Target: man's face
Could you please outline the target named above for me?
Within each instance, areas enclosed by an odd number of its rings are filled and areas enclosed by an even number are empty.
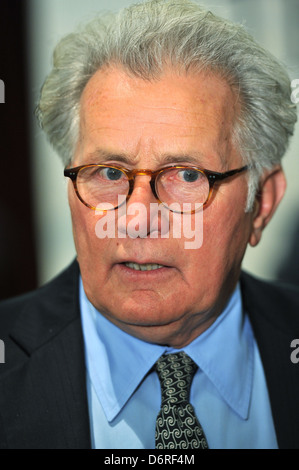
[[[252,228],[252,215],[244,212],[247,196],[246,172],[228,180],[215,190],[212,199],[203,209],[203,245],[197,249],[185,249],[185,237],[173,238],[171,229],[172,217],[170,213],[170,238],[150,237],[151,227],[149,221],[145,220],[148,236],[144,238],[112,238],[98,239],[95,228],[100,216],[82,204],[76,196],[71,183],[69,187],[69,198],[72,216],[74,236],[85,292],[92,303],[100,312],[125,331],[147,341],[181,347],[188,343],[209,326],[221,312],[238,279],[241,263]],[[81,99],[80,122],[80,136],[72,165],[77,166],[90,163],[109,163],[132,169],[147,169],[156,170],[178,162],[220,172],[243,166],[241,156],[233,145],[231,136],[238,109],[238,103],[230,87],[217,76],[197,74],[179,75],[172,71],[166,72],[159,80],[151,82],[127,75],[122,69],[109,68],[98,71],[88,82]],[[149,210],[150,203],[157,203],[151,191],[148,176],[136,176],[133,193],[126,205],[141,203]],[[140,264],[158,264],[164,267],[147,271],[136,270],[128,266],[128,262]],[[113,214],[117,228],[117,209]]]

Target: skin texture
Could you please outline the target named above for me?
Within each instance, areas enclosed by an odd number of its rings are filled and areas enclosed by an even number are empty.
[[[128,333],[147,341],[179,348],[183,347],[208,328],[222,311],[238,280],[242,261],[247,244],[257,245],[263,230],[271,218],[284,192],[285,182],[282,170],[278,167],[263,176],[260,194],[253,212],[245,213],[247,194],[246,173],[233,177],[217,188],[203,212],[203,245],[197,250],[184,249],[185,238],[170,238],[150,237],[152,229],[148,216],[139,222],[146,228],[148,236],[144,238],[96,238],[95,227],[100,216],[83,205],[76,196],[71,181],[69,187],[69,202],[72,216],[74,237],[84,288],[88,298],[95,307],[111,321]],[[183,75],[169,69],[159,80],[151,82],[130,76],[122,68],[110,67],[99,71],[88,81],[81,98],[80,121],[80,136],[71,166],[93,163],[113,163],[130,169],[139,168],[155,170],[176,162],[198,166],[215,171],[225,171],[243,166],[242,157],[231,141],[232,129],[239,110],[239,104],[227,83],[216,76],[190,73]],[[142,203],[147,207],[156,201],[150,189],[148,176],[136,176],[133,194],[127,204]],[[140,263],[155,263],[163,265],[163,269],[142,272],[128,268],[122,263],[130,261]],[[117,218],[117,211],[113,211],[109,216]],[[128,225],[133,216],[126,216]]]

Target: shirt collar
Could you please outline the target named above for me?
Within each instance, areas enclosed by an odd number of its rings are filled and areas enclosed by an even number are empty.
[[[80,279],[80,298],[83,332],[85,340],[86,362],[89,375],[108,421],[112,421],[118,414],[157,360],[165,352],[175,352],[176,350],[145,342],[126,333],[113,324],[97,311],[88,300],[84,292],[82,283]],[[252,387],[253,373],[253,356],[252,337],[249,322],[243,320],[242,311],[241,293],[238,285],[225,309],[215,322],[202,334],[191,343],[183,349],[196,363],[201,371],[206,374],[228,405],[244,419],[247,417]]]
[[[253,383],[253,335],[248,316],[243,314],[241,292],[239,284],[238,284],[225,309],[213,324],[203,333],[184,349],[187,354],[194,360],[198,366],[214,385],[222,397],[226,402],[242,419],[248,418],[250,401]]]

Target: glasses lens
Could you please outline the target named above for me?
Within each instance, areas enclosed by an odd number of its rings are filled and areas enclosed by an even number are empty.
[[[180,212],[191,212],[198,209],[200,205],[205,203],[209,195],[209,182],[204,173],[199,170],[186,167],[178,168],[168,169],[160,173],[157,179],[156,186],[156,190],[160,200],[168,206],[174,206],[179,205],[181,209]],[[180,210],[174,209],[175,213]]]
[[[105,166],[91,165],[80,170],[77,177],[77,189],[80,196],[87,204],[99,210],[106,210],[114,208],[118,206],[120,201],[123,201],[129,191],[129,182],[125,173],[121,170],[117,168]]]

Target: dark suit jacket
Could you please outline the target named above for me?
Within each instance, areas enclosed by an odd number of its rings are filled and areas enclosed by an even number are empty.
[[[70,267],[50,283],[34,292],[18,298],[5,301],[0,304],[0,337],[5,343],[5,364],[0,364],[0,449],[7,449],[51,449],[58,448],[71,449],[91,447],[86,386],[86,375],[84,357],[84,346],[80,318],[78,292],[79,265],[75,261]],[[290,359],[291,350],[290,345],[292,340],[299,337],[299,289],[279,286],[263,282],[243,273],[241,280],[244,304],[251,320],[263,363],[267,381],[277,437],[280,448],[299,448],[299,364],[294,364]]]

